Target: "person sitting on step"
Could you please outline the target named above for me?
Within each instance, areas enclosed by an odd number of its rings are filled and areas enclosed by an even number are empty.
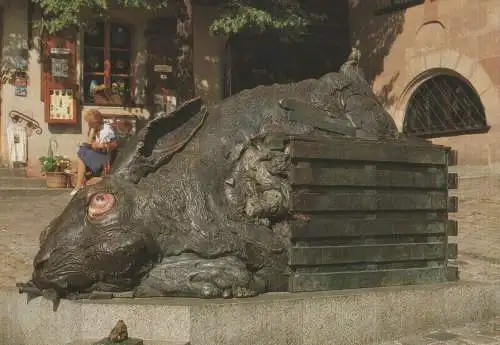
[[[117,145],[115,132],[110,124],[104,122],[103,116],[98,110],[92,109],[85,114],[85,120],[88,124],[89,128],[88,138],[86,142],[82,143],[79,148],[77,153],[78,159],[76,185],[70,195],[74,195],[81,189],[84,182],[86,170],[90,170],[94,176],[99,174],[109,162],[109,150],[115,149]]]

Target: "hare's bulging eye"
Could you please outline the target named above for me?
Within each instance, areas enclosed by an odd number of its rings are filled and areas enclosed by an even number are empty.
[[[101,216],[105,214],[112,209],[115,204],[115,197],[109,193],[100,192],[93,195],[90,200],[87,211],[88,215],[91,219]]]

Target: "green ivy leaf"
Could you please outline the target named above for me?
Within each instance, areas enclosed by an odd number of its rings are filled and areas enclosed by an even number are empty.
[[[219,16],[211,25],[209,29],[210,33],[225,36],[245,31],[264,31],[268,29],[277,29],[290,31],[302,29],[312,22],[324,19],[321,14],[307,12],[301,5],[300,0],[219,0]],[[130,8],[149,11],[155,11],[168,6],[169,0],[31,0],[42,8],[44,16],[38,25],[43,30],[50,33],[56,32],[68,27],[82,27],[93,21],[107,17],[110,8]],[[196,5],[196,0],[170,0],[171,1],[191,1]]]

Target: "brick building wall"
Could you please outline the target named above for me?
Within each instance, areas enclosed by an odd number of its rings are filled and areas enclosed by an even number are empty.
[[[437,143],[451,146],[459,151],[459,160],[461,165],[472,165],[494,167],[500,165],[500,0],[426,0],[419,4],[403,10],[397,10],[383,14],[376,14],[378,1],[350,0],[350,23],[352,44],[358,46],[363,54],[361,64],[372,83],[375,92],[388,108],[400,129],[403,129],[409,101],[414,92],[426,81],[438,75],[454,75],[472,87],[479,97],[484,109],[489,130],[479,134],[467,134],[436,138],[432,140]]]

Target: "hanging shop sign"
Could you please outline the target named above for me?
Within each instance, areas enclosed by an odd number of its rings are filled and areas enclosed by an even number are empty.
[[[14,82],[15,90],[15,96],[20,97],[27,97],[27,79],[25,75],[17,75],[15,78]]]

